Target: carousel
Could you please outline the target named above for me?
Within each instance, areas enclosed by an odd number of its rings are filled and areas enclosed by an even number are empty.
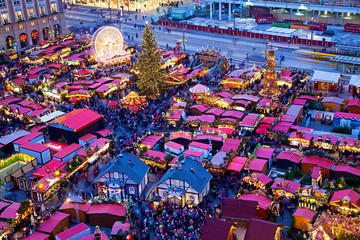
[[[136,92],[132,91],[125,97],[121,100],[121,105],[122,103],[123,107],[127,108],[131,111],[135,112],[139,110],[146,102],[146,97],[144,96],[139,96]]]
[[[85,66],[83,65],[82,64],[81,69],[75,71],[73,74],[74,77],[81,79],[91,78],[93,75],[93,70],[89,69],[85,69]]]

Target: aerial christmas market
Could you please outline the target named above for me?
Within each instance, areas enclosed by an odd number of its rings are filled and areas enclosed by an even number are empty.
[[[304,70],[277,66],[277,48],[269,45],[262,63],[248,65],[236,64],[219,50],[207,49],[194,53],[186,52],[180,41],[171,44],[175,47],[159,48],[152,26],[144,24],[140,46],[134,46],[124,40],[122,32],[116,27],[111,25],[98,28],[91,37],[79,38],[72,34],[63,35],[55,40],[43,41],[14,59],[4,59],[1,66],[0,89],[0,239],[51,240],[79,239],[202,240],[270,240],[293,239],[330,240],[360,239],[360,102],[340,82],[342,74],[317,71],[311,73]]]

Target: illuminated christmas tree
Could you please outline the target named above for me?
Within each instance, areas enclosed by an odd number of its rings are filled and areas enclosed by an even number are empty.
[[[142,34],[141,51],[140,56],[137,65],[139,80],[137,81],[137,85],[141,93],[150,96],[154,96],[158,97],[167,87],[165,71],[162,67],[161,57],[161,53],[158,46],[157,41],[151,28],[147,24]]]

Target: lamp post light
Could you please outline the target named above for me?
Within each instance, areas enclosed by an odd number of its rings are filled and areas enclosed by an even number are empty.
[[[110,22],[112,22],[112,18],[111,7],[110,6],[111,0],[109,0],[107,1],[110,15]]]

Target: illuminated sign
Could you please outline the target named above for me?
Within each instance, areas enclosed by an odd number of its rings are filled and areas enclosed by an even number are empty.
[[[39,34],[36,30],[36,32],[32,32],[32,34],[31,32],[32,38],[36,38],[40,35]]]
[[[27,38],[27,35],[21,35],[20,37],[20,41],[25,42]]]

